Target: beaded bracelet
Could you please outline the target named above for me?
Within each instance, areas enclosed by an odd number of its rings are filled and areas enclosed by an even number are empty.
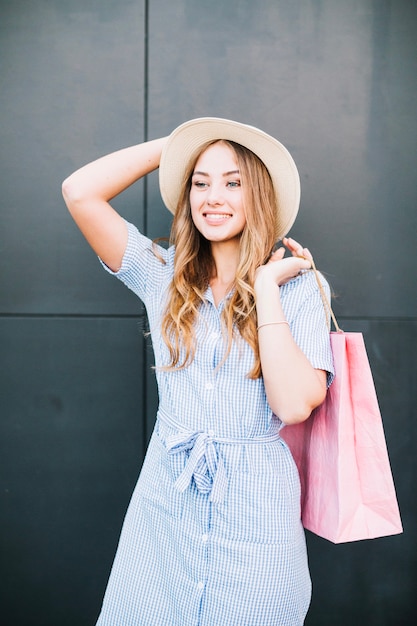
[[[282,320],[284,321],[279,321],[266,323],[260,324],[257,328],[258,332],[259,330],[259,329],[266,326],[284,324],[289,325],[288,321],[286,321]]]

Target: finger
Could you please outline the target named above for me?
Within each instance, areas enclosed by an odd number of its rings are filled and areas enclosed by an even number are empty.
[[[305,249],[295,240],[291,238],[286,238],[285,240],[285,244],[289,250],[292,254],[294,256],[303,258],[304,256],[304,251]]]
[[[311,257],[301,256],[303,257],[297,257],[300,258],[301,266],[301,270],[306,269],[311,269],[312,265],[311,261]]]
[[[307,259],[311,261],[312,260],[312,256],[308,248],[304,248],[303,250],[303,254],[302,256]]]
[[[271,261],[275,261],[280,260],[284,257],[285,253],[285,248],[281,247],[280,247],[272,253],[269,260]]]
[[[298,257],[307,259],[312,262],[312,257],[311,253],[308,248],[304,248],[295,240],[291,238],[285,238],[283,241],[293,255]]]

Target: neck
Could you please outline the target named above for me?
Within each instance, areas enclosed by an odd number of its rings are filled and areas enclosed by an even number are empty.
[[[228,241],[219,243],[212,242],[211,247],[211,251],[214,263],[214,269],[213,276],[225,283],[235,280],[237,266],[239,259],[239,244],[233,241]]]
[[[225,286],[231,286],[235,279],[239,256],[239,244],[233,241],[218,243],[212,241],[211,249],[214,262],[213,274],[210,282]]]

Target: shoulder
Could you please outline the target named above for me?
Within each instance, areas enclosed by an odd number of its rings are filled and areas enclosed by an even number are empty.
[[[281,298],[295,298],[305,300],[315,295],[320,295],[320,289],[315,274],[311,269],[303,272],[302,273],[284,285],[280,288]],[[329,294],[330,290],[329,284],[325,277],[318,271],[318,275],[322,286],[326,293]]]
[[[168,261],[173,251],[173,247],[165,248],[159,243],[159,240],[153,240],[139,231],[135,225],[129,222],[126,222],[128,231],[128,241],[125,255],[128,259],[136,256],[138,252],[147,251],[151,252],[154,257],[161,259],[164,263]]]
[[[173,263],[174,251],[174,247],[165,248],[157,242],[140,232],[136,226],[130,222],[126,222],[128,231],[128,239],[125,252],[121,266],[117,274],[121,274],[138,265],[159,268],[166,268]]]
[[[321,273],[317,273],[322,289],[320,288],[314,272],[310,270],[304,272],[280,288],[280,295],[283,308],[288,320],[293,320],[306,315],[312,315],[315,311],[320,318],[326,309],[325,301],[331,302],[331,295],[329,283]]]
[[[141,299],[145,302],[151,296],[169,282],[172,278],[175,252],[173,246],[166,249],[139,231],[135,225],[126,221],[128,232],[128,239],[121,266],[117,272],[113,272],[105,266],[106,270],[119,279]]]

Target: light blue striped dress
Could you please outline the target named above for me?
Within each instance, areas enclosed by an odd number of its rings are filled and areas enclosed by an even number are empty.
[[[225,363],[218,369],[224,354],[224,343],[221,328],[222,303],[216,308],[209,288],[197,328],[198,347],[194,362],[184,370],[156,373],[160,402],[157,420],[140,476],[127,512],[97,626],[294,626],[303,624],[310,600],[311,588],[304,533],[300,520],[300,490],[298,474],[289,450],[279,436],[281,422],[274,416],[267,402],[262,379],[252,380],[246,377],[253,364],[253,352],[243,340],[236,340]],[[168,363],[168,351],[160,333],[160,323],[168,286],[172,278],[174,249],[158,249],[166,263],[161,263],[152,252],[152,243],[128,223],[128,244],[121,269],[116,274],[146,305],[157,367]],[[332,358],[323,306],[314,276],[310,271],[281,287],[282,303],[295,340],[315,367],[332,372]]]

